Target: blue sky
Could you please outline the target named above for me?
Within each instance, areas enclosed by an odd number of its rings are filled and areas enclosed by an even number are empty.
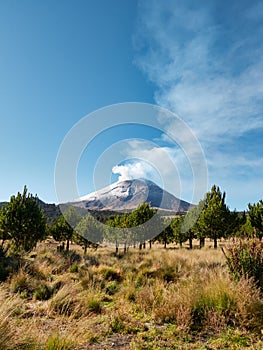
[[[227,192],[227,202],[231,208],[245,209],[248,202],[254,202],[262,198],[263,178],[262,138],[263,132],[262,100],[263,96],[263,4],[259,1],[189,0],[145,1],[126,0],[92,1],[35,1],[1,0],[0,5],[0,114],[1,121],[0,136],[0,200],[7,200],[26,184],[31,192],[48,202],[57,202],[54,184],[54,169],[58,150],[65,136],[80,119],[98,109],[113,104],[133,101],[157,104],[174,112],[189,125],[201,144],[207,161],[209,181],[208,187],[215,183]],[[178,148],[164,139],[163,134],[149,128],[135,127],[117,127],[100,134],[82,155],[78,170],[78,181],[81,195],[94,190],[93,179],[95,162],[107,148],[122,140],[128,139],[122,155],[126,160],[126,168],[119,168],[122,176],[127,175],[134,177],[138,175],[155,176],[140,159],[152,159],[162,164],[162,152],[156,152],[156,147],[149,145],[150,140],[158,144],[159,150],[169,153],[178,167],[185,169],[186,188],[189,169],[185,168],[178,153]],[[191,190],[182,192],[183,199],[191,200]],[[117,180],[118,175],[108,173],[108,179]],[[171,123],[166,123],[168,132],[173,127]],[[166,172],[172,183],[173,173]]]

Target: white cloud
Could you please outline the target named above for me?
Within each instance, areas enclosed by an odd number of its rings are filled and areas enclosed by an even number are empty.
[[[211,22],[211,16],[207,8],[190,9],[185,6],[178,6],[178,2],[167,2],[163,9],[163,3],[154,1],[147,5],[142,7],[143,29],[147,29],[144,39],[149,45],[145,55],[137,55],[137,63],[153,82],[157,84],[156,102],[174,111],[192,127],[201,141],[216,141],[220,138],[231,135],[239,135],[259,127],[263,127],[262,108],[263,84],[263,47],[260,43],[256,50],[248,56],[245,48],[249,49],[249,38],[238,37],[229,48],[217,48],[216,45],[222,45],[222,36],[226,36],[226,40],[233,39],[230,33],[225,33],[225,29],[217,26]],[[242,59],[238,55],[243,56],[247,63],[243,68]]]
[[[126,147],[123,152],[127,158],[133,159],[135,158],[141,160],[139,161],[113,167],[112,172],[121,174],[118,181],[129,179],[142,177],[150,179],[166,190],[178,197],[190,201],[197,202],[203,195],[204,186],[200,184],[200,191],[196,190],[194,194],[194,185],[204,178],[194,179],[194,174],[192,170],[192,166],[186,154],[178,147],[173,146],[169,147],[160,147],[158,146],[143,140],[131,140],[126,143]]]
[[[135,62],[139,67],[156,86],[155,101],[160,105],[173,111],[189,125],[203,146],[208,163],[211,182],[231,176],[231,181],[240,174],[247,175],[247,183],[252,184],[251,173],[262,176],[263,170],[262,158],[260,154],[244,152],[244,148],[232,147],[236,140],[249,135],[249,139],[243,142],[258,142],[253,139],[252,133],[263,129],[263,45],[262,41],[263,29],[262,15],[263,6],[259,0],[252,3],[248,1],[240,2],[236,0],[228,4],[221,1],[205,2],[168,0],[164,2],[153,0],[139,2],[139,16],[136,34],[134,40],[137,53]],[[173,134],[185,141],[189,135],[180,133],[175,122],[170,118],[165,118],[161,121],[168,133]],[[148,149],[142,150],[137,147],[136,152],[150,157],[158,157],[158,153]],[[170,154],[174,152],[173,156],[180,170],[184,169],[177,150],[173,151],[171,144]],[[187,155],[195,151],[194,144],[188,146]],[[166,169],[167,177],[172,177],[172,172]],[[161,139],[167,140],[166,134]]]
[[[147,177],[147,172],[144,166],[139,162],[135,162],[137,163],[129,163],[125,165],[117,165],[112,168],[112,173],[115,174],[120,174],[118,181],[122,181],[134,179],[143,178]]]
[[[201,141],[218,141],[218,138],[241,134],[259,127],[263,127],[262,109],[263,79],[263,46],[260,38],[258,47],[248,54],[251,38],[255,33],[249,33],[245,36],[235,37],[232,32],[238,24],[233,24],[229,30],[213,21],[211,6],[193,6],[191,1],[185,2],[185,6],[180,1],[168,1],[164,2],[151,1],[141,4],[141,26],[138,30],[141,41],[145,42],[144,54],[137,54],[137,64],[157,86],[156,99],[157,103],[174,111],[192,127]],[[228,40],[233,40],[230,46]]]

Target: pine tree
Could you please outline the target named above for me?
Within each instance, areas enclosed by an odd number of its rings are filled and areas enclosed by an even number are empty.
[[[10,239],[14,248],[18,252],[32,250],[36,245],[38,241],[45,238],[46,228],[46,221],[43,212],[40,208],[38,198],[29,193],[27,195],[27,189],[25,185],[24,188],[23,193],[18,192],[17,196],[12,196],[9,201],[1,210],[0,230],[2,234],[2,239]]]
[[[248,204],[249,212],[248,210],[249,217],[251,224],[254,229],[256,236],[260,239],[262,239],[263,235],[263,201],[261,200],[254,204]]]
[[[59,217],[56,222],[51,228],[51,233],[53,237],[56,241],[61,242],[66,241],[66,250],[69,251],[69,243],[73,236],[74,230],[71,225],[67,222],[64,216]]]
[[[103,224],[101,224],[89,214],[88,215],[81,219],[77,225],[75,229],[74,236],[74,241],[80,245],[84,248],[84,254],[86,253],[87,247],[91,246],[93,247],[97,247],[100,242],[102,242],[103,238]]]
[[[224,192],[222,193],[219,187],[215,185],[213,185],[210,192],[207,193],[204,202],[204,206],[199,218],[198,221],[199,228],[203,235],[204,236],[213,239],[214,243],[214,248],[217,249],[217,243],[218,239],[226,236],[227,232],[229,232],[229,225],[231,221],[231,216],[229,208],[226,206],[225,201],[226,193]]]

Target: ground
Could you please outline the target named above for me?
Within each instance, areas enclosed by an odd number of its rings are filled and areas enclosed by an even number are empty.
[[[206,242],[206,247],[201,250],[197,249],[198,241],[193,250],[174,246],[166,249],[156,244],[150,249],[130,248],[128,253],[116,256],[113,248],[100,248],[88,251],[85,257],[80,247],[71,244],[70,252],[57,252],[57,243],[50,239],[37,246],[36,250],[24,256],[16,267],[10,268],[10,276],[0,285],[0,349],[62,350],[145,349],[150,350],[173,349],[263,349],[263,299],[261,293],[250,280],[233,281],[228,272],[224,256],[221,249],[213,250],[211,241]],[[224,246],[230,242],[220,242]]]

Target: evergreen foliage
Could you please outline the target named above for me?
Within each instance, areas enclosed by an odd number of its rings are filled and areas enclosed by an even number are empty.
[[[199,233],[206,237],[213,239],[214,243],[214,248],[217,248],[217,240],[223,237],[225,237],[228,231],[228,227],[231,221],[231,216],[230,211],[225,202],[226,193],[224,192],[222,193],[219,187],[215,185],[213,185],[210,192],[207,193],[204,200],[204,205],[198,220]]]
[[[39,206],[38,197],[26,192],[28,191],[25,185],[24,188],[23,193],[18,192],[17,196],[12,196],[9,202],[0,209],[0,229],[2,244],[7,240],[10,240],[14,249],[18,252],[23,251],[30,251],[35,247],[38,241],[45,238],[46,228],[46,221],[43,212]]]
[[[88,215],[81,219],[78,223],[75,228],[74,236],[73,238],[76,243],[83,247],[84,251],[85,254],[87,249],[87,248],[91,246],[93,247],[97,247],[99,243],[101,243],[103,239],[104,235],[103,224],[101,224],[89,214]]]
[[[252,226],[254,229],[256,236],[261,239],[263,236],[263,201],[261,200],[260,200],[255,204],[248,204],[249,211],[248,211],[250,222]]]
[[[67,222],[64,216],[61,216],[51,228],[50,230],[53,237],[56,241],[61,242],[66,241],[66,250],[69,251],[69,243],[73,236],[74,230],[71,225]]]

